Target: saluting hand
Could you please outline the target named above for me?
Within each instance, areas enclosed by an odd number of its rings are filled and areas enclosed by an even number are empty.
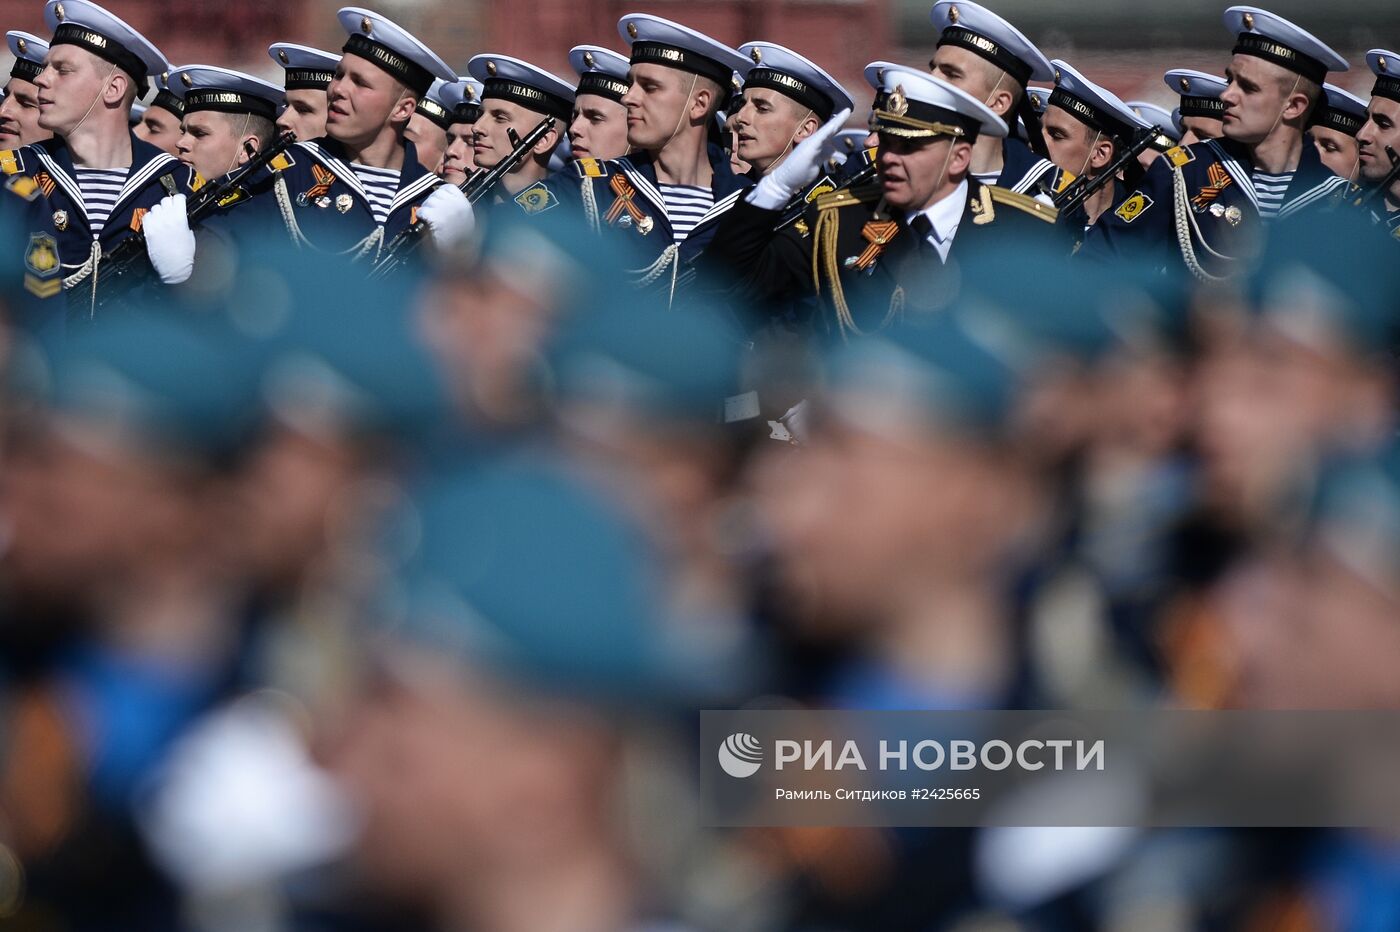
[[[788,157],[759,181],[747,198],[748,202],[757,207],[770,210],[784,208],[796,193],[816,179],[826,142],[842,129],[851,114],[851,109],[844,109],[836,114],[810,136],[797,145]]]

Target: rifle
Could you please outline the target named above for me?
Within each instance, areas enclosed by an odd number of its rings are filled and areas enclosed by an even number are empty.
[[[785,208],[778,222],[774,228],[775,232],[783,229],[800,220],[805,213],[809,203],[806,198],[807,192],[803,191],[794,196]],[[832,193],[850,189],[858,186],[874,178],[878,170],[877,164],[873,161],[833,189]]]
[[[1077,178],[1057,196],[1053,198],[1059,217],[1065,219],[1097,192],[1115,180],[1119,172],[1135,160],[1147,148],[1164,135],[1160,126],[1154,126],[1137,134],[1133,141],[1103,172],[1091,179],[1086,174]]]
[[[187,220],[192,230],[230,195],[243,190],[243,183],[262,170],[296,141],[295,133],[286,131],[260,150],[254,150],[249,142],[245,142],[245,150],[250,156],[246,163],[216,182],[207,183],[187,199]],[[143,231],[138,230],[118,244],[104,256],[99,264],[95,281],[93,310],[105,305],[134,286],[146,273],[147,246]]]
[[[532,149],[555,125],[556,117],[545,117],[522,140],[513,128],[508,129],[508,136],[514,147],[510,153],[488,171],[476,171],[458,187],[472,205],[489,193],[503,177],[522,163]],[[397,234],[386,246],[379,260],[370,271],[370,278],[381,278],[396,270],[422,243],[428,225],[420,221],[415,221]]]
[[[1380,184],[1355,202],[1355,206],[1364,210],[1370,208],[1376,200],[1383,198],[1396,181],[1400,180],[1400,157],[1392,147],[1386,146],[1385,151],[1391,162],[1390,170]]]

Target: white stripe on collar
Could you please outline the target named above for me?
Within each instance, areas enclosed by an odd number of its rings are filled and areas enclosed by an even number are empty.
[[[1258,199],[1253,185],[1252,174],[1242,166],[1220,146],[1217,140],[1212,139],[1204,141],[1207,147],[1211,149],[1226,171],[1243,190],[1251,204],[1257,212],[1259,208]]]

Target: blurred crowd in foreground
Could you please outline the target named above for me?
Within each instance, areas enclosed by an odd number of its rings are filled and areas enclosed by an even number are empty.
[[[501,221],[417,282],[373,283],[307,253],[242,254],[184,310],[132,311],[65,328],[13,314],[4,339],[0,624],[0,929],[337,930],[1400,929],[1400,844],[1376,833],[1282,831],[706,829],[696,803],[696,711],[705,708],[1395,708],[1400,702],[1400,455],[1394,444],[1400,267],[1342,216],[1276,237],[1242,287],[1215,291],[1115,268],[1112,278],[1027,250],[993,268],[965,262],[957,301],[874,334],[812,346],[775,326],[747,334],[728,303],[670,308],[609,289],[629,260],[560,225]],[[791,411],[781,422],[742,416],[748,391]]]

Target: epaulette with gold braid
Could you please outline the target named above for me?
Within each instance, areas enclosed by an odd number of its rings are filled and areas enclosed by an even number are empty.
[[[1051,224],[1056,223],[1058,216],[1058,210],[1054,207],[1046,204],[1029,195],[994,186],[990,186],[985,189],[990,192],[992,200],[999,204],[1013,208],[1032,215]]]
[[[877,182],[856,187],[835,191],[820,195],[815,201],[817,210],[822,211],[860,204],[874,203],[880,200],[882,196],[882,186]]]

